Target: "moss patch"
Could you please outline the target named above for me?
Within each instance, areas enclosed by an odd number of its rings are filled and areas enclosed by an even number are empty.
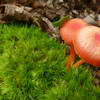
[[[85,68],[84,70],[83,66],[77,69],[71,69],[70,72],[67,72],[65,65],[67,58],[65,55],[65,51],[66,49],[63,44],[61,44],[54,39],[55,38],[50,38],[38,28],[34,26],[27,27],[29,26],[26,25],[13,24],[9,25],[0,25],[0,100],[79,100],[99,100],[100,96],[100,88],[96,88],[93,84],[93,78],[89,72]]]

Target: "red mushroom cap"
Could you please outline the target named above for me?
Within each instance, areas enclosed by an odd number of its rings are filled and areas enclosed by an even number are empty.
[[[83,20],[79,18],[75,18],[70,20],[66,22],[64,22],[64,23],[60,29],[60,34],[63,40],[69,44],[72,44],[73,36],[76,32],[77,31],[85,26],[86,26],[89,24]]]
[[[83,28],[78,31],[77,34],[74,35],[73,43],[76,53],[87,62],[95,66],[96,66],[100,67],[100,28],[95,26],[87,26]]]

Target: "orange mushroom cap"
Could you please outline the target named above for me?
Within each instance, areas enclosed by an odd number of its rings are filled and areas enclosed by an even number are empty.
[[[76,18],[72,19],[68,21],[64,22],[65,23],[61,26],[60,30],[60,34],[63,40],[69,44],[72,44],[73,38],[73,36],[76,32],[77,31],[85,26],[89,25],[88,24],[87,22],[79,18]]]
[[[74,47],[75,50],[78,55],[83,59],[90,64],[94,65],[95,66],[100,67],[100,28],[95,26],[87,26],[83,28],[78,31],[77,34],[74,35],[73,43]]]

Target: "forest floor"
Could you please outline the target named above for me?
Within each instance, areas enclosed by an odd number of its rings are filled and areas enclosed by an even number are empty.
[[[79,68],[75,69],[71,68],[71,69],[68,73],[65,66],[65,64],[69,56],[69,47],[61,38],[59,33],[59,29],[63,21],[73,18],[81,18],[87,21],[89,24],[94,25],[100,27],[100,13],[99,2],[94,5],[90,3],[77,2],[70,2],[70,0],[67,2],[57,3],[55,2],[49,3],[45,6],[46,7],[33,9],[33,10],[29,12],[35,16],[38,16],[38,21],[41,27],[41,30],[40,28],[33,25],[26,24],[20,23],[12,23],[4,24],[0,25],[0,100],[99,100],[100,96],[100,68],[96,68],[96,67],[86,63],[80,66]],[[54,30],[56,30],[57,35],[53,35]],[[45,20],[40,18],[46,18]],[[51,27],[51,26],[53,26],[53,31]],[[76,60],[79,59],[78,56]]]

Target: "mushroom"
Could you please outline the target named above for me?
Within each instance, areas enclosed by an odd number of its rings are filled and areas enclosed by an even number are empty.
[[[77,31],[82,28],[88,25],[89,24],[85,21],[79,18],[75,18],[73,19],[72,19],[68,21],[64,22],[60,29],[60,34],[63,40],[70,45],[70,55],[68,60],[66,64],[66,67],[67,65],[69,69],[71,65],[74,61],[75,59],[75,52],[73,44],[73,39],[74,33],[75,35]]]
[[[77,34],[74,35],[73,42],[74,48],[76,53],[80,56],[81,60],[74,64],[73,63],[73,67],[77,67],[85,62],[86,62],[95,66],[100,67],[100,28],[95,26],[87,26],[85,27],[80,29],[77,33]]]

